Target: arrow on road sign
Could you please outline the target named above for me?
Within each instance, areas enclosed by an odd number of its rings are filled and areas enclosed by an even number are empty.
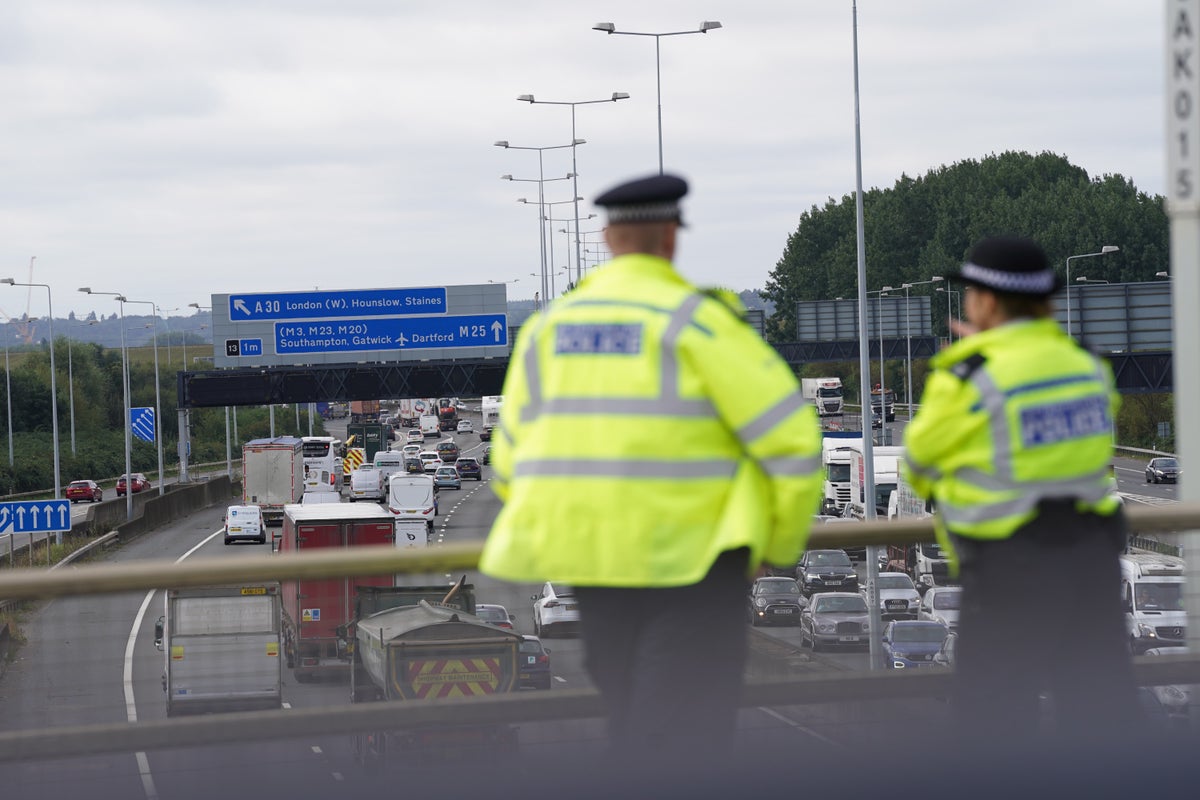
[[[501,334],[504,329],[498,320],[492,323],[491,329],[494,335],[496,343],[501,341]]]
[[[67,531],[71,530],[70,509],[70,500],[48,500],[46,501],[21,501],[0,503],[0,532],[46,532]]]
[[[130,425],[134,436],[141,440],[153,443],[155,439],[155,416],[153,407],[139,407],[130,409]]]
[[[249,316],[252,314],[250,310],[242,299],[236,299],[233,304],[235,309]]]

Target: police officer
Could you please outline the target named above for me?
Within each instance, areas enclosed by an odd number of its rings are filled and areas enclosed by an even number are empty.
[[[937,502],[941,543],[957,560],[964,592],[957,657],[956,713],[967,741],[991,747],[1021,744],[1038,729],[1043,690],[1050,689],[1059,732],[1080,737],[1110,736],[1128,726],[1136,717],[1133,685],[1120,604],[1118,555],[1125,541],[1124,518],[1110,473],[1113,419],[1120,402],[1106,364],[1077,345],[1051,318],[1050,296],[1062,285],[1039,245],[1024,238],[988,238],[978,243],[954,278],[964,283],[965,337],[935,356],[919,411],[905,432],[906,472],[916,492]]]
[[[529,582],[551,579],[576,586],[587,669],[607,706],[610,745],[618,756],[700,760],[727,751],[734,731],[746,653],[745,595],[749,578],[763,561],[791,568],[803,547],[820,495],[820,433],[813,407],[804,403],[790,367],[742,320],[736,299],[698,291],[672,265],[687,183],[677,176],[657,175],[617,186],[595,199],[607,212],[606,242],[613,259],[523,326],[507,370],[501,419],[494,438],[492,485],[504,503],[484,548],[481,569],[498,578]]]

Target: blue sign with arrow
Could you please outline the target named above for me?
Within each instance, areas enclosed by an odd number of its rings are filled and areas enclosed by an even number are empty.
[[[45,532],[71,531],[71,503],[67,500],[43,500],[41,501],[0,502],[0,533]]]
[[[153,407],[138,407],[130,409],[130,425],[133,436],[141,440],[151,443],[155,442],[155,416]]]
[[[503,346],[508,344],[506,314],[480,314],[440,317],[365,319],[303,323],[275,323],[275,352],[280,355],[312,353]]]
[[[448,310],[445,287],[403,289],[385,289],[257,294],[233,294],[228,297],[230,321],[234,323],[254,321],[376,317],[390,317],[412,315],[445,314]]]

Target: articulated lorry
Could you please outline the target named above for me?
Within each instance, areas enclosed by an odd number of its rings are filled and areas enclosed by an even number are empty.
[[[813,403],[819,416],[839,416],[843,414],[844,408],[843,386],[839,377],[825,377],[821,378],[801,378],[801,386],[802,396],[807,400]]]
[[[168,715],[281,707],[281,594],[278,582],[258,583],[168,590],[165,594],[165,608],[155,627],[155,646],[165,654],[162,682]]]
[[[302,439],[294,437],[277,437],[251,440],[243,446],[243,505],[257,505],[261,509],[264,521],[267,525],[280,525],[283,518],[283,510],[286,505],[299,502],[305,490],[305,464]]]
[[[840,516],[851,500],[851,452],[861,452],[863,441],[862,432],[826,432],[823,439],[822,452],[822,466],[824,474],[824,498],[822,504],[822,514]]]
[[[455,587],[423,586],[383,589],[362,587],[357,591],[355,620],[339,631],[351,662],[351,702],[404,701],[441,698],[489,697],[519,691],[520,672],[518,662],[521,634],[490,625],[474,615],[474,590],[463,578]],[[517,749],[517,728],[497,722],[489,724],[423,726],[416,729],[365,731],[354,736],[354,749],[361,764],[375,766],[384,759],[407,760],[452,759],[474,764],[487,757],[504,757]]]
[[[875,494],[873,499],[876,516],[884,519],[887,515],[891,495],[897,488],[899,480],[899,463],[903,455],[903,446],[874,446],[873,451],[874,473],[874,486]],[[865,477],[865,465],[861,443],[850,451],[851,462],[850,479],[851,484],[850,515],[863,520],[866,516],[866,510],[869,500],[866,496]]]
[[[391,586],[395,581],[392,575],[288,580],[283,582],[283,643],[286,663],[300,683],[325,676],[345,674],[348,662],[340,648],[336,629],[354,619],[353,602],[357,586]],[[390,511],[377,504],[316,504],[286,506],[279,550],[283,552],[307,552],[318,549],[339,549],[375,545],[394,545],[394,519]]]

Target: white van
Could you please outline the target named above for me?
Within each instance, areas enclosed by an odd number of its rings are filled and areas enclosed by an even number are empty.
[[[335,504],[342,502],[340,493],[329,491],[317,491],[315,492],[308,492],[304,494],[301,500],[301,505]]]
[[[378,451],[375,457],[373,467],[379,472],[381,484],[380,498],[381,502],[383,498],[383,489],[392,475],[405,472],[405,454],[401,451],[388,451]]]
[[[419,426],[424,439],[431,437],[436,438],[440,438],[440,424],[437,416],[431,415],[423,415],[420,417]]]
[[[236,505],[228,507],[224,521],[224,544],[228,545],[235,541],[244,540],[251,540],[261,544],[266,544],[266,529],[262,518],[261,509],[255,505]]]
[[[437,497],[432,476],[400,473],[389,478],[388,507],[397,520],[424,520],[428,530],[432,530],[434,519],[437,515]]]
[[[1178,647],[1186,645],[1186,615],[1183,604],[1184,574],[1185,564],[1181,558],[1153,553],[1124,554],[1120,558],[1122,602],[1131,652],[1137,656],[1152,648]]]
[[[384,473],[374,465],[364,465],[352,473],[349,498],[351,502],[362,500],[380,502],[384,500],[386,481]]]

